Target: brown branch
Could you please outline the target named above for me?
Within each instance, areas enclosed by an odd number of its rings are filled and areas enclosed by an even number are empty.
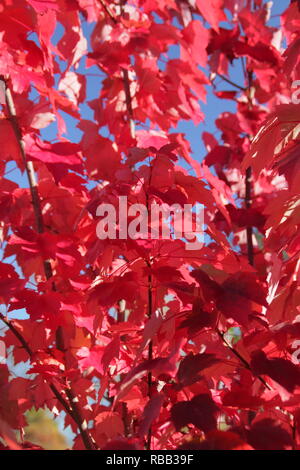
[[[252,204],[251,194],[252,186],[252,170],[250,166],[246,169],[245,180],[245,205],[247,209],[250,209]],[[253,266],[254,264],[254,259],[253,236],[253,227],[249,225],[246,229],[247,239],[247,253],[249,264]],[[251,95],[251,91],[253,79],[253,72],[245,70],[245,74],[247,71],[248,85],[248,97],[249,109],[251,110],[253,106],[252,98]]]
[[[297,450],[297,424],[295,416],[293,416],[292,419],[291,429],[292,433],[292,437],[293,441],[292,450]]]
[[[118,24],[118,20],[115,17],[113,13],[110,9],[110,8],[107,4],[105,0],[99,0],[100,3],[104,9],[107,14],[114,23],[114,24]]]
[[[127,404],[126,402],[122,402],[122,418],[124,425],[124,435],[127,439],[130,434],[130,424],[128,410]]]
[[[4,83],[6,106],[8,113],[8,117],[10,121],[21,153],[23,164],[25,168],[29,184],[36,225],[38,234],[44,233],[44,224],[43,217],[37,183],[34,167],[32,162],[27,160],[21,129],[19,125],[14,102],[10,89],[5,78],[1,75],[0,80]],[[71,402],[71,409],[53,383],[49,385],[57,398],[64,407],[67,412],[74,420],[78,427],[86,449],[90,450],[94,449],[94,445],[92,439],[83,427],[83,421],[78,408],[74,404],[75,402],[74,397]],[[11,322],[8,322],[2,315],[1,318],[14,334],[28,353],[32,358],[32,352],[27,342]],[[56,345],[57,349],[64,351],[63,329],[59,327],[56,332]],[[45,275],[48,281],[53,275],[53,273],[50,260],[44,260],[44,269]],[[55,284],[53,283],[52,287],[55,291]],[[72,391],[69,389],[68,393],[72,395]]]
[[[85,446],[87,450],[92,450],[95,448],[94,444],[92,440],[84,428],[85,427],[83,422],[74,396],[71,389],[69,388],[66,389],[66,393],[68,397],[71,404],[71,408],[57,388],[53,383],[50,383],[49,386],[57,400],[60,402],[66,413],[70,415],[78,427],[83,441]],[[26,351],[31,359],[34,354],[25,338],[23,336],[13,324],[13,323],[7,320],[4,315],[0,313],[0,318],[12,332]]]
[[[125,93],[126,104],[129,122],[130,128],[130,133],[132,138],[135,139],[135,123],[133,115],[132,100],[130,89],[130,83],[129,79],[128,70],[123,68],[122,69],[123,77]]]
[[[246,91],[247,90],[246,88],[239,85],[234,82],[225,76],[219,73],[216,73],[217,77],[218,76],[225,81],[231,85],[242,91]]]
[[[11,93],[10,89],[7,84],[3,77],[0,78],[4,83],[6,104],[9,116],[8,116],[13,128],[22,158],[23,163],[26,171],[28,180],[29,182],[36,223],[38,232],[43,234],[44,230],[43,219],[41,209],[39,202],[39,197],[37,187],[37,182],[35,176],[34,169],[33,165],[31,161],[27,161],[25,152],[25,148],[17,118],[16,111],[13,99]]]
[[[152,316],[153,306],[153,296],[152,298],[153,281],[151,271],[148,275],[148,319],[150,320]],[[149,400],[150,400],[152,396],[152,392],[153,380],[152,373],[153,372],[149,371],[147,377],[147,382],[148,392],[147,392]],[[152,432],[152,427],[150,426],[148,431],[146,443],[146,450],[151,450]],[[148,347],[148,359],[149,361],[153,359],[153,341],[151,340]],[[149,197],[147,192],[146,194],[146,202],[147,210],[149,210]],[[151,260],[145,260],[147,266],[150,271],[151,269]],[[151,182],[151,176],[150,179]]]
[[[28,354],[30,358],[33,356],[33,353],[27,342],[20,332],[18,330],[13,324],[12,322],[11,322],[7,319],[5,317],[1,312],[0,314],[0,318],[11,331],[14,335],[19,341]]]
[[[10,120],[19,148],[29,184],[35,218],[36,228],[38,233],[44,233],[44,225],[43,218],[35,173],[32,161],[28,161],[26,157],[25,146],[22,137],[22,133],[19,125],[14,102],[9,86],[2,75],[0,79],[4,84],[6,105],[8,113],[8,119]],[[47,280],[53,275],[50,260],[44,260],[44,269]]]
[[[253,236],[253,227],[249,225],[246,229],[247,237],[247,253],[249,264],[253,266],[254,264],[254,257]],[[251,180],[252,172],[251,167],[246,168],[245,187],[245,205],[248,210],[251,206]]]
[[[73,394],[71,387],[66,388],[66,394],[68,398],[71,405],[72,413],[71,417],[72,416],[78,427],[83,442],[87,450],[95,450],[95,443],[87,431],[87,425],[86,421],[83,420],[81,414],[77,401],[77,397]]]
[[[124,322],[125,320],[126,307],[126,303],[124,299],[122,299],[118,301],[117,317],[117,321],[120,322]]]
[[[133,113],[132,103],[132,99],[130,89],[130,82],[129,77],[128,70],[123,67],[121,69],[122,71],[124,87],[125,94],[125,98],[129,124],[130,128],[130,133],[132,138],[135,139],[135,123]],[[114,24],[117,25],[119,22],[110,8],[104,0],[99,0],[99,1],[106,13]],[[123,5],[121,5],[121,13],[122,9]]]
[[[152,276],[150,273],[148,276],[148,318],[151,319],[153,306],[152,291]],[[151,399],[152,393],[152,382],[153,380],[151,371],[149,371],[147,376],[148,394],[149,399]],[[146,450],[151,450],[152,431],[152,427],[150,425],[148,432],[146,444]],[[150,341],[148,349],[148,359],[149,361],[153,359],[153,343],[154,342]],[[149,267],[151,266],[149,262]]]
[[[56,387],[53,383],[49,383],[51,384],[49,386],[52,391],[57,399],[61,404],[67,413],[68,414],[73,417],[72,414],[72,410],[69,406],[68,402],[64,399]]]
[[[18,340],[22,346],[29,356],[31,358],[32,358],[34,354],[25,338],[23,336],[13,324],[12,322],[7,319],[6,319],[4,315],[0,313],[0,318],[10,330]],[[52,390],[58,401],[60,402],[67,413],[72,414],[72,410],[70,408],[68,404],[64,399],[61,394],[53,383],[49,384],[51,390]]]

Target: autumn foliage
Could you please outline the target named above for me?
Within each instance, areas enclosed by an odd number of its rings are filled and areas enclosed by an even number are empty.
[[[257,0],[0,0],[0,217],[1,257],[0,268],[1,334],[9,359],[0,365],[0,447],[20,450],[39,447],[23,439],[27,410],[43,408],[65,416],[65,426],[74,432],[73,449],[223,449],[300,449],[300,349],[299,232],[300,215],[299,194],[300,181],[299,138],[300,104],[291,98],[300,75],[300,5],[293,0],[272,27],[270,3]],[[96,234],[97,208],[102,202],[117,206],[119,196],[127,196],[128,204],[203,204],[205,208],[205,244],[190,252],[182,239],[99,239]],[[208,128],[200,135],[207,152],[192,152],[188,138],[177,125],[188,120],[197,125],[205,120],[203,106],[208,90],[224,109],[216,121],[216,132]],[[24,176],[20,182],[10,176],[16,166]],[[69,136],[68,126],[76,124],[79,139]],[[46,132],[56,124],[56,139]],[[100,90],[95,97],[91,89],[97,81]],[[235,111],[226,111],[228,103],[235,106]],[[241,78],[233,74],[239,66]]]

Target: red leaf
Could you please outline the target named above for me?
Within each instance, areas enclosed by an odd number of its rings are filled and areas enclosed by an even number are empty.
[[[192,384],[200,379],[199,371],[200,372],[204,369],[209,367],[214,364],[218,362],[217,358],[212,354],[208,354],[202,353],[204,354],[195,354],[197,355],[190,354],[183,359],[180,364],[177,375],[178,380],[182,386],[186,386]]]
[[[60,142],[52,144],[47,142],[42,142],[36,139],[35,141],[27,139],[27,146],[28,144],[27,152],[33,159],[41,161],[46,163],[53,164],[62,163],[71,166],[81,165],[81,159],[79,155],[80,145],[69,142]]]
[[[300,368],[296,365],[289,361],[285,359],[275,357],[268,359],[263,351],[258,350],[252,353],[251,364],[251,368],[256,375],[264,374],[267,375],[277,382],[285,388],[291,393],[292,393],[297,386],[300,386]]]
[[[161,394],[157,394],[152,397],[151,397],[144,410],[139,429],[139,436],[144,437],[142,436],[147,435],[150,428],[153,422],[159,415],[161,407],[164,401],[164,396]]]
[[[200,12],[207,22],[218,32],[218,26],[220,22],[226,20],[226,17],[222,9],[224,2],[223,0],[211,0],[209,3],[205,0],[196,0],[196,2]]]
[[[218,430],[207,433],[206,438],[203,442],[200,442],[195,440],[191,442],[187,442],[181,445],[178,449],[181,450],[254,450],[248,444],[243,441],[239,435],[233,432],[229,431],[219,431]]]
[[[248,442],[257,450],[284,450],[291,449],[293,443],[292,436],[282,427],[275,421],[271,419],[262,419],[262,420],[255,422],[248,433]]]
[[[97,415],[95,419],[96,425],[96,433],[99,437],[97,438],[101,439],[101,435],[105,435],[109,439],[115,438],[117,436],[122,436],[124,433],[124,425],[121,416],[117,412],[107,411],[103,411]]]
[[[201,430],[205,432],[212,430],[216,427],[216,415],[218,408],[209,395],[205,394],[196,395],[190,402],[185,401],[176,403],[171,410],[171,418],[177,430],[179,430],[188,424],[193,424]]]
[[[114,439],[107,442],[102,448],[102,450],[109,451],[128,450],[128,451],[137,450],[141,450],[140,446],[139,446],[135,443],[133,439],[126,439],[122,438],[124,439]]]

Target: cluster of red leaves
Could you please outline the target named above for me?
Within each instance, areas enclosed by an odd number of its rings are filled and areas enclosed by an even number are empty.
[[[0,365],[0,435],[3,448],[30,448],[30,443],[15,442],[13,431],[26,426],[25,411],[34,407],[47,407],[55,413],[66,411],[65,423],[76,434],[74,449],[283,449],[300,447],[300,369],[293,344],[300,335],[299,288],[300,213],[299,198],[299,105],[290,103],[293,80],[300,79],[300,13],[297,2],[292,2],[281,18],[281,28],[268,26],[269,8],[262,0],[138,0],[109,2],[105,0],[0,0],[0,100],[2,104],[0,119],[0,233],[4,251],[0,269],[0,298],[6,309],[4,341],[16,364],[31,361],[25,376],[9,378],[8,365]],[[204,204],[206,215],[206,242],[201,249],[187,251],[183,240],[98,240],[96,209],[101,202],[117,205],[120,196],[127,196],[129,204]],[[171,131],[182,120],[192,120],[196,125],[205,119],[198,100],[205,101],[207,84],[213,87],[217,98],[235,100],[237,113],[223,112],[216,121],[221,140],[206,131],[202,137],[208,153],[201,164],[192,158],[190,146],[183,133]],[[20,138],[24,143],[27,161],[33,162],[38,182],[38,202],[32,203],[32,193],[6,177],[6,163],[12,161],[24,172]],[[90,120],[81,118],[86,102],[86,84],[89,67],[97,67],[104,76],[99,96],[86,103],[94,115]],[[214,77],[228,77],[231,63],[244,65],[245,82],[231,91],[216,88]],[[63,115],[77,119],[82,138],[78,144],[68,141]],[[59,139],[56,143],[43,140],[41,131],[56,119]],[[12,122],[5,96],[10,89],[16,109],[16,119]],[[40,205],[44,230],[36,230],[36,204]],[[10,312],[23,308],[27,318],[12,321]],[[52,38],[58,24],[64,29],[58,44]],[[179,57],[170,59],[169,48],[178,45]],[[89,37],[82,32],[87,23],[93,28]],[[251,165],[252,179],[245,184],[245,175]]]

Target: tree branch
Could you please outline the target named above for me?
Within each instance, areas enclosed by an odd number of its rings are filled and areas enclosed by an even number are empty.
[[[245,205],[247,209],[251,208],[252,202],[251,198],[252,182],[251,183],[252,177],[252,170],[250,166],[246,169],[245,180]],[[249,264],[253,266],[254,264],[254,259],[253,236],[253,226],[248,226],[246,230],[247,236],[247,253]],[[251,110],[253,106],[251,94],[251,90],[253,78],[253,71],[248,71],[245,67],[245,73],[247,73],[248,83],[248,97],[249,109]],[[246,75],[245,78],[246,80]]]
[[[25,349],[28,354],[30,358],[32,358],[34,354],[25,338],[23,336],[13,324],[12,322],[6,319],[4,315],[0,312],[0,318],[10,330],[18,340],[23,348]],[[62,405],[65,410],[68,414],[72,415],[72,411],[68,404],[64,399],[61,394],[53,383],[50,383],[49,385],[54,394],[57,399]]]
[[[242,91],[246,91],[247,90],[246,88],[239,85],[234,82],[225,76],[221,74],[217,73],[215,74],[225,81],[231,85]]]
[[[132,99],[130,89],[130,82],[129,77],[128,70],[123,67],[121,69],[122,71],[124,87],[126,104],[131,137],[135,140],[135,123],[133,115]],[[114,24],[117,25],[119,22],[117,18],[114,15],[110,8],[104,0],[99,0],[102,6],[106,13]],[[121,12],[124,5],[122,3],[121,8]]]
[[[253,228],[252,226],[248,226],[246,230],[247,234],[247,253],[249,264],[253,266],[254,264],[254,257],[253,236]],[[245,205],[248,210],[251,206],[251,178],[252,172],[251,167],[246,168],[245,187]]]
[[[153,306],[152,291],[152,276],[150,273],[148,276],[148,318],[151,319]],[[148,390],[148,395],[149,399],[151,399],[152,393],[152,372],[150,371],[149,370],[147,378]],[[152,427],[150,425],[147,437],[146,448],[147,450],[151,450],[152,431]],[[150,341],[148,349],[148,359],[149,361],[153,359],[153,343],[154,342]]]
[[[8,117],[10,121],[21,153],[23,164],[25,168],[29,184],[36,224],[38,234],[44,233],[44,224],[36,177],[32,161],[27,160],[22,134],[18,121],[14,101],[9,87],[5,79],[2,75],[0,79],[4,83],[6,106],[8,113]],[[90,450],[94,449],[93,441],[83,426],[83,421],[78,408],[75,404],[74,398],[70,401],[71,409],[67,404],[53,383],[49,385],[57,398],[64,407],[67,412],[74,420],[78,427],[86,449]],[[27,342],[15,327],[1,315],[1,318],[18,339],[31,358],[32,352]],[[63,330],[59,326],[56,332],[56,348],[63,351],[64,347]],[[53,273],[50,260],[44,260],[44,269],[45,275],[48,281],[53,275]],[[70,388],[68,393],[71,398],[73,393]],[[53,283],[52,287],[55,291],[55,284]]]
[[[95,450],[95,444],[93,440],[87,431],[87,424],[85,420],[83,420],[78,404],[78,400],[76,396],[74,394],[70,386],[66,390],[66,394],[68,398],[71,405],[72,412],[72,416],[78,427],[83,442],[87,450]]]
[[[130,84],[128,70],[123,68],[122,70],[123,76],[124,85],[126,101],[127,112],[129,121],[130,129],[130,133],[132,138],[135,139],[135,123],[133,115],[132,101],[130,89]]]
[[[22,335],[14,325],[7,319],[5,317],[1,312],[0,314],[0,318],[3,322],[11,331],[21,344],[28,354],[30,358],[32,357],[33,353],[24,337]]]
[[[93,450],[94,446],[92,441],[88,434],[86,433],[74,396],[71,389],[69,388],[66,389],[66,393],[68,397],[71,404],[71,408],[67,401],[63,397],[55,385],[51,382],[49,386],[57,400],[60,402],[66,413],[70,415],[78,427],[83,441],[87,450]],[[23,348],[25,349],[28,354],[31,359],[34,354],[25,338],[23,336],[13,324],[13,323],[7,320],[4,315],[0,313],[0,318],[10,330],[18,340]]]
[[[115,17],[113,13],[110,9],[110,8],[107,4],[105,0],[99,0],[100,4],[101,4],[105,11],[112,21],[116,24],[118,24],[118,21]]]

